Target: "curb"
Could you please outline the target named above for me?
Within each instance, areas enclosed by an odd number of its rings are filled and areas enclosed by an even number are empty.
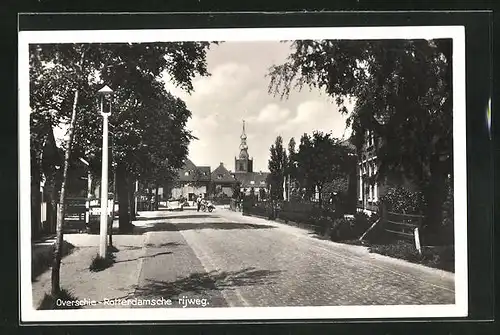
[[[396,257],[392,257],[369,251],[369,247],[365,245],[356,245],[323,239],[319,238],[318,240],[324,241],[326,243],[331,244],[335,244],[335,246],[345,250],[349,250],[360,254],[367,255],[372,258],[391,263],[416,269],[430,273],[434,273],[448,280],[454,280],[455,276],[455,273],[421,264],[408,261]],[[267,217],[245,213],[242,216],[261,218],[270,222],[279,223],[310,231],[311,232],[315,232],[314,227],[316,226],[298,223],[291,221],[285,222],[284,220],[278,219],[271,220]]]

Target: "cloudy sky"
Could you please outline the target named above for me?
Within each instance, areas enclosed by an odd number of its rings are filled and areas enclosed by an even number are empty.
[[[208,69],[212,76],[195,78],[194,83],[194,92],[190,95],[174,87],[166,79],[166,86],[171,92],[184,100],[193,115],[187,126],[199,140],[193,141],[189,148],[189,157],[196,165],[210,165],[213,171],[222,161],[229,170],[234,170],[234,159],[239,153],[240,136],[242,131],[242,121],[246,120],[246,130],[250,156],[254,158],[254,171],[268,171],[269,149],[278,135],[282,136],[286,146],[291,137],[295,137],[297,143],[304,132],[310,133],[314,130],[330,132],[336,137],[343,137],[345,130],[345,119],[331,99],[317,91],[311,91],[307,88],[300,92],[293,91],[288,99],[282,100],[278,97],[274,97],[267,92],[269,79],[264,77],[270,65],[282,63],[290,52],[289,44],[277,42],[228,42],[213,47],[207,54]]]

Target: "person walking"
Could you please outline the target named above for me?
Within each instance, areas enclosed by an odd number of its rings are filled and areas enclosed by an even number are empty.
[[[197,202],[197,209],[198,213],[200,211],[202,199],[201,195],[202,194],[198,195]]]

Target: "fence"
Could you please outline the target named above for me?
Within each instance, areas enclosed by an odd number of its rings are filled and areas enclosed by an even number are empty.
[[[380,209],[383,226],[385,231],[398,237],[404,239],[409,240],[413,240],[418,251],[421,252],[420,233],[424,219],[423,215],[408,214],[402,213],[397,213],[388,211],[382,206]]]
[[[210,201],[215,205],[230,205],[233,199],[229,197],[222,197],[210,196],[206,198]]]
[[[65,198],[65,214],[63,228],[63,232],[77,232],[85,230],[86,226],[87,204],[87,198],[83,197],[77,197],[73,198]]]
[[[242,211],[241,201],[234,199],[230,199],[230,210],[235,211]]]
[[[273,211],[273,207],[272,202],[266,201],[255,201],[255,199],[245,199],[242,203],[242,210],[244,215],[252,215],[257,216],[274,219],[277,211]]]

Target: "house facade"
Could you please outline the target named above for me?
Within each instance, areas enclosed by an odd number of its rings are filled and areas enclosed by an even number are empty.
[[[211,173],[211,180],[212,186],[211,188],[214,194],[215,195],[219,195],[223,194],[228,197],[233,197],[233,190],[234,186],[237,182],[237,180],[231,172],[231,171],[227,170],[222,161],[219,166]]]
[[[357,170],[357,195],[358,193],[357,207],[358,211],[362,211],[370,213],[374,212],[378,210],[378,202],[382,193],[383,193],[384,187],[380,182],[372,180],[372,179],[377,173],[379,165],[379,161],[377,159],[376,148],[379,144],[372,131],[366,131],[365,136],[365,140],[358,155]]]
[[[200,195],[205,198],[208,194],[209,186],[211,179],[210,166],[197,166],[189,159],[186,160],[183,166],[178,172],[177,177],[171,190],[171,198],[176,199],[185,198],[189,201],[195,201],[196,197]]]

